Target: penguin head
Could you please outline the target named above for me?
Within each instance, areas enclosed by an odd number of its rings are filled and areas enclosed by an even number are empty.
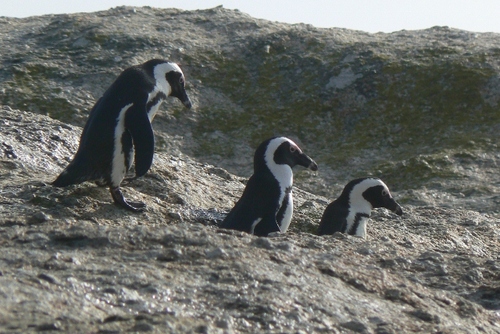
[[[316,171],[318,168],[317,164],[308,156],[302,152],[302,150],[291,140],[285,137],[273,137],[260,144],[255,153],[254,160],[254,169],[257,170],[267,167],[272,171],[279,166],[288,166],[292,168],[297,165]]]
[[[370,210],[374,208],[378,208],[382,207],[390,210],[398,215],[402,215],[403,212],[401,207],[393,198],[386,184],[381,180],[377,178],[363,178],[351,181],[344,189],[344,192],[349,193],[349,203],[352,208],[358,208],[370,206]]]
[[[157,83],[162,87],[164,87],[164,91],[165,95],[175,97],[179,99],[183,104],[183,105],[189,109],[193,106],[185,90],[185,80],[184,75],[178,64],[172,63],[173,62],[162,61],[154,66],[154,76]]]

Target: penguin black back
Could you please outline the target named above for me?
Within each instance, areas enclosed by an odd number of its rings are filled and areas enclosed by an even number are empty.
[[[388,188],[383,181],[377,178],[361,178],[350,181],[344,188],[340,196],[334,201],[328,205],[323,214],[318,230],[319,235],[333,234],[336,232],[341,232],[352,235],[356,235],[364,237],[366,234],[366,225],[373,208],[385,207],[399,215],[402,215],[402,209],[398,203],[394,200]]]
[[[191,102],[185,91],[183,74],[178,65],[164,60],[154,59],[143,64],[130,67],[122,72],[96,103],[90,112],[89,117],[81,135],[79,148],[71,162],[52,184],[55,186],[62,187],[87,181],[95,181],[110,187],[110,191],[116,204],[132,211],[142,211],[144,203],[127,203],[118,187],[135,160],[135,176],[139,177],[145,174],[149,169],[152,163],[154,152],[154,136],[151,123],[162,101],[169,96],[177,97],[187,108],[191,108]]]
[[[260,144],[254,155],[254,173],[250,178],[241,197],[221,224],[221,228],[235,229],[261,236],[266,236],[272,232],[286,232],[290,223],[293,210],[292,188],[293,182],[293,175],[292,168],[298,164],[312,170],[317,170],[317,165],[311,158],[304,154],[294,142],[285,137],[273,137]]]

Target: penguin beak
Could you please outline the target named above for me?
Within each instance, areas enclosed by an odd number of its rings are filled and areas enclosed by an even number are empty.
[[[190,109],[191,109],[192,105],[191,100],[190,102],[189,96],[188,98],[186,94],[185,99],[182,100],[183,105],[187,108]]]
[[[401,207],[393,198],[389,198],[385,206],[388,209],[400,216],[403,214],[403,211]]]
[[[191,109],[192,105],[192,103],[187,94],[184,88],[185,87],[181,87],[171,92],[170,96],[177,97],[186,108]]]
[[[296,159],[297,164],[309,169],[313,171],[317,171],[318,170],[318,166],[315,161],[305,154],[301,152],[297,154]]]
[[[318,169],[318,165],[313,161],[311,161],[311,162],[307,168],[313,171],[317,171]]]

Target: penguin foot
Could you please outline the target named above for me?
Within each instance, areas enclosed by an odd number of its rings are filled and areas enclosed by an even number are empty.
[[[139,202],[127,202],[124,197],[119,187],[111,188],[110,186],[110,192],[116,205],[120,206],[130,211],[135,212],[143,212],[146,206],[145,203]]]

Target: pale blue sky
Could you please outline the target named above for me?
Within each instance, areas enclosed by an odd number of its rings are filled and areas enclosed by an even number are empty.
[[[0,11],[0,16],[23,17],[38,15],[83,12],[90,12],[107,9],[121,5],[187,9],[187,10],[211,8],[220,5],[232,9],[238,9],[254,17],[289,23],[308,23],[318,27],[336,27],[361,30],[369,32],[390,32],[404,29],[408,30],[423,29],[438,25],[479,32],[495,32],[500,33],[500,0],[300,0],[176,0],[69,0],[1,0]]]

